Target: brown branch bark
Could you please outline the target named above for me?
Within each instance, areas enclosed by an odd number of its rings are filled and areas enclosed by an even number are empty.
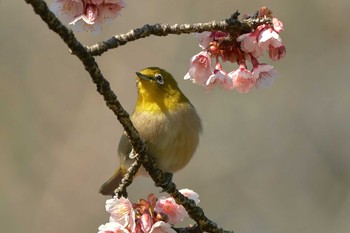
[[[111,49],[119,47],[133,41],[154,35],[155,36],[166,36],[171,34],[175,35],[195,33],[198,33],[206,31],[224,31],[239,35],[243,33],[250,32],[252,28],[256,28],[258,25],[263,24],[270,21],[270,19],[254,18],[248,18],[241,20],[243,21],[238,20],[239,13],[235,12],[230,18],[218,22],[214,21],[206,23],[186,24],[177,24],[173,25],[163,24],[157,24],[151,25],[147,24],[140,28],[134,29],[124,34],[116,35],[105,41],[99,42],[94,45],[86,47],[89,52],[94,56],[98,56]]]

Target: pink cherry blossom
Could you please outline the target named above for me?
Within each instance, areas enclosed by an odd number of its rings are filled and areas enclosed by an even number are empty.
[[[166,198],[164,197],[160,197],[157,202],[156,205],[155,210],[158,212],[166,214],[168,217],[169,218],[168,221],[170,224],[175,224],[181,222],[184,218],[188,216],[188,215],[185,209],[180,205],[178,205],[172,197]]]
[[[208,91],[213,89],[215,86],[219,86],[227,90],[233,89],[232,88],[232,80],[222,68],[221,64],[219,63],[217,63],[215,67],[215,69],[213,73],[209,78],[206,83],[206,88]]]
[[[193,83],[199,84],[200,85],[204,85],[213,71],[212,70],[211,63],[211,59],[208,52],[207,51],[203,51],[192,57],[189,71],[188,72],[185,76],[184,78],[185,80],[189,79],[193,81]]]
[[[203,51],[192,57],[189,70],[184,78],[192,80],[195,83],[203,86],[208,91],[217,86],[228,90],[236,88],[239,93],[247,93],[254,85],[258,88],[270,85],[278,73],[270,66],[266,64],[260,64],[257,59],[268,51],[270,59],[276,61],[284,57],[286,53],[286,49],[279,34],[285,29],[283,23],[272,15],[272,11],[266,7],[262,7],[254,17],[263,20],[272,19],[252,29],[250,32],[239,35],[232,33],[220,31],[205,32],[196,34],[199,44]],[[237,63],[239,67],[227,74],[223,69],[219,60],[223,62]],[[247,63],[251,63],[253,67],[251,71],[247,69]],[[215,60],[215,67],[212,67],[212,59]],[[242,17],[246,19],[249,17]]]
[[[105,204],[106,211],[110,213],[110,222],[117,222],[123,226],[128,228],[132,230],[135,228],[135,211],[134,211],[132,203],[127,199],[123,197],[122,197],[118,199],[115,195],[115,197],[106,201],[106,206]]]
[[[96,32],[100,30],[102,24],[110,21],[115,18],[119,15],[121,10],[125,7],[125,0],[54,0],[51,5],[51,9],[56,15],[60,17],[63,22],[74,26],[73,28],[78,31],[92,31]]]
[[[117,222],[109,222],[103,225],[99,226],[98,231],[99,229],[98,233],[129,233],[129,231],[123,226]]]
[[[255,31],[251,33],[247,33],[240,35],[237,39],[238,42],[241,42],[241,49],[246,53],[250,53],[255,57],[257,58],[261,56],[262,55],[264,50],[259,46],[258,41],[258,36],[260,35],[262,27],[263,29],[265,25],[260,25]]]
[[[262,88],[269,87],[272,85],[273,81],[277,76],[278,75],[277,71],[274,70],[272,65],[264,64],[258,64],[258,65],[254,67],[252,73],[256,80],[255,83],[255,87],[258,88]]]
[[[284,45],[282,43],[282,45],[278,47],[273,47],[271,44],[269,47],[269,57],[272,58],[270,59],[275,61],[279,60],[284,57],[286,53],[286,49]]]
[[[173,229],[172,229],[170,224],[168,223],[166,223],[162,221],[159,221],[154,224],[153,225],[151,230],[150,233],[175,233],[177,232]]]
[[[188,215],[184,207],[176,203],[173,197],[163,197],[157,198],[154,194],[150,194],[146,199],[141,199],[136,203],[131,203],[128,199],[115,197],[106,201],[106,209],[110,214],[110,219],[108,223],[102,225],[98,228],[99,232],[98,233],[175,233],[177,232],[172,228],[170,224],[175,224],[180,222]],[[187,197],[193,200],[198,204],[199,202],[199,195],[193,191],[188,189],[183,189],[179,191]]]
[[[255,79],[251,71],[248,70],[245,64],[241,64],[237,70],[233,71],[228,74],[231,78],[233,82],[233,86],[235,87],[238,92],[244,94],[244,93],[248,93],[253,86],[254,86],[255,80]]]
[[[270,45],[276,48],[282,46],[282,41],[278,33],[269,26],[260,32],[258,39],[258,46],[264,49],[264,50],[269,48]]]

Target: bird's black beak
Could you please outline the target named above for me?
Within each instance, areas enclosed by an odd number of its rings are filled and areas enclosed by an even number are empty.
[[[139,72],[136,72],[137,77],[144,80],[150,81],[152,79],[146,75],[143,74]]]

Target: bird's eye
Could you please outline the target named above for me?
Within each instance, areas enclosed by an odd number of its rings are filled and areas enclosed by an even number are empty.
[[[160,74],[156,74],[155,76],[155,80],[156,80],[158,84],[163,85],[164,83],[164,79],[162,75]]]

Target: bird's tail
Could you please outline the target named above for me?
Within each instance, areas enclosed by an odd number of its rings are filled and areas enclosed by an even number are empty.
[[[127,172],[127,170],[124,166],[120,166],[120,168],[115,172],[111,178],[110,178],[100,187],[99,192],[100,193],[104,195],[109,195],[113,196],[115,195],[114,190],[118,187],[121,182],[122,178],[124,177]]]

